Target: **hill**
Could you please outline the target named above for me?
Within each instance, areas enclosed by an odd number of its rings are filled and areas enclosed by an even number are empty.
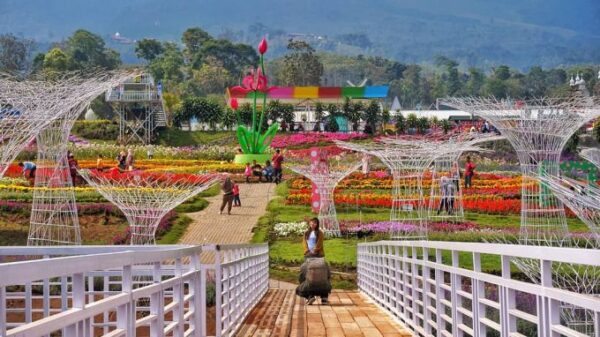
[[[262,0],[239,2],[208,0],[175,0],[169,1],[147,0],[64,0],[58,1],[36,0],[1,0],[0,5],[0,33],[9,32],[33,38],[42,44],[62,39],[78,28],[84,28],[100,34],[123,54],[126,61],[134,61],[132,45],[120,43],[145,37],[179,41],[182,32],[188,27],[199,26],[216,35],[254,44],[262,34],[269,34],[275,56],[285,51],[285,43],[291,37],[307,39],[320,50],[346,54],[365,54],[386,56],[404,62],[428,62],[438,55],[444,55],[458,60],[465,66],[490,66],[505,64],[520,68],[536,65],[547,67],[566,64],[599,62],[600,58],[600,2],[593,0],[524,0],[480,1],[457,0],[451,1],[429,0],[330,0],[326,1]],[[112,40],[111,35],[118,31],[125,40]]]

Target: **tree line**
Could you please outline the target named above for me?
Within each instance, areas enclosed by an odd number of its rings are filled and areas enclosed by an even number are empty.
[[[280,58],[268,60],[267,69],[270,85],[286,86],[301,85],[346,86],[347,79],[357,84],[364,78],[368,79],[367,85],[390,85],[390,100],[397,95],[403,109],[427,108],[435,104],[437,98],[452,96],[487,96],[521,98],[562,95],[567,92],[570,77],[578,74],[585,80],[589,90],[600,95],[600,83],[597,78],[598,65],[571,66],[549,69],[533,66],[524,72],[501,64],[486,71],[478,68],[463,69],[455,60],[440,56],[430,65],[408,64],[380,57],[364,56],[346,56],[327,53],[317,53],[309,43],[301,40],[289,40],[287,47],[287,53]],[[239,84],[250,67],[256,65],[258,57],[254,46],[214,37],[201,28],[193,27],[184,31],[179,42],[142,39],[135,44],[135,51],[139,58],[144,60],[146,69],[163,84],[165,105],[171,113],[181,109],[183,100],[194,97],[206,97],[221,101],[226,87]],[[53,44],[48,52],[31,55],[36,46],[33,41],[8,34],[0,35],[0,70],[11,72],[49,73],[93,68],[114,69],[123,66],[119,54],[108,47],[99,35],[80,29],[64,40]]]

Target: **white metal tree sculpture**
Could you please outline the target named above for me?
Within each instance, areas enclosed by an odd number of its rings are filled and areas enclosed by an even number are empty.
[[[340,236],[340,229],[335,206],[334,195],[335,188],[339,182],[351,173],[359,168],[362,161],[362,157],[355,153],[349,153],[349,152],[333,155],[326,149],[319,148],[311,150],[310,156],[294,156],[292,153],[287,155],[288,168],[297,173],[304,176],[312,181],[315,185],[318,191],[319,197],[319,217],[320,226],[327,235],[334,236]]]
[[[591,97],[570,97],[570,98],[518,100],[520,101],[499,100],[492,98],[451,98],[443,100],[446,105],[481,116],[494,125],[508,140],[517,152],[523,176],[521,201],[522,199],[520,238],[522,244],[556,245],[568,238],[568,234],[564,206],[544,185],[539,183],[538,177],[542,171],[552,175],[558,175],[560,154],[571,135],[584,124],[600,115],[600,110]]]
[[[48,92],[41,91],[46,99],[63,99],[53,107],[57,117],[42,129],[37,136],[37,146],[38,152],[36,173],[28,241],[28,245],[58,245],[81,244],[81,237],[72,178],[67,156],[68,137],[75,121],[90,102],[120,81],[131,75],[118,73],[102,72],[103,73],[70,74],[59,79],[50,81],[44,80],[30,82],[39,85],[46,84]]]
[[[590,186],[565,177],[561,178],[555,176],[543,175],[539,179],[546,186],[586,224],[590,231],[590,236],[575,238],[578,245],[590,249],[600,249],[600,189],[595,186]],[[561,263],[552,266],[554,287],[565,289],[583,294],[596,296],[600,296],[600,268],[596,267],[576,265],[565,263]],[[570,328],[587,335],[594,335],[597,317],[594,317],[594,313],[575,306],[563,305],[561,312],[562,318],[568,323]],[[535,266],[531,268],[531,264],[521,263],[520,267],[530,267],[527,271],[529,275],[539,276],[539,269]]]
[[[4,175],[9,166],[23,149],[34,139],[36,135],[54,119],[59,112],[54,109],[54,105],[59,104],[58,95],[53,99],[43,94],[49,90],[48,85],[35,85],[29,82],[19,81],[9,76],[4,75],[0,77],[0,177]],[[55,88],[54,92],[58,93],[61,88]],[[41,92],[40,93],[40,89],[45,89]]]
[[[454,222],[459,222],[464,221],[464,211],[463,190],[460,186],[460,169],[458,161],[464,152],[482,152],[487,151],[475,145],[476,144],[504,139],[504,137],[491,134],[467,134],[463,136],[453,137],[440,142],[445,145],[439,148],[439,155],[434,160],[431,181],[430,196],[428,206],[428,218],[431,220],[448,220]]]
[[[594,148],[587,148],[580,151],[581,158],[582,157],[593,164],[599,168],[600,168],[600,149]]]
[[[222,180],[220,175],[207,174],[203,175],[187,174],[177,174],[168,172],[150,173],[139,171],[130,171],[122,173],[116,169],[109,172],[102,172],[84,169],[79,171],[82,177],[101,194],[107,199],[120,208],[125,215],[129,223],[131,237],[130,241],[132,245],[143,245],[154,244],[156,230],[162,218],[170,211],[184,201]]]
[[[395,143],[385,143],[359,144],[337,141],[338,146],[355,151],[365,153],[379,158],[390,170],[393,177],[392,204],[390,219],[394,228],[391,233],[391,238],[398,239],[425,239],[427,235],[427,217],[423,193],[422,180],[425,169],[429,167],[439,151],[436,147],[437,145],[407,141]]]

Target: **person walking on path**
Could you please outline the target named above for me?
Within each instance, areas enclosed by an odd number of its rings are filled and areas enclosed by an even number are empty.
[[[230,177],[227,177],[223,183],[221,188],[223,192],[223,198],[219,214],[222,214],[225,207],[226,205],[227,207],[227,211],[229,216],[231,213],[231,211],[234,194],[233,190],[234,186],[234,183],[232,182]]]
[[[233,188],[233,206],[236,207],[241,207],[240,193],[239,189],[239,185],[236,183],[234,183]]]
[[[470,156],[467,156],[466,160],[465,173],[465,188],[470,188],[472,185],[472,180],[476,166],[471,160]]]
[[[271,160],[273,167],[273,172],[274,182],[277,184],[281,182],[282,178],[282,164],[284,160],[284,156],[280,153],[280,149],[276,149],[276,151]]]

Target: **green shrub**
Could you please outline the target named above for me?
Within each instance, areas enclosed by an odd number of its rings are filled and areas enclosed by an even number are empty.
[[[90,121],[86,120],[78,120],[74,125],[71,132],[76,135],[87,139],[108,140],[117,140],[119,133],[119,126],[116,121],[106,120],[94,120]]]

